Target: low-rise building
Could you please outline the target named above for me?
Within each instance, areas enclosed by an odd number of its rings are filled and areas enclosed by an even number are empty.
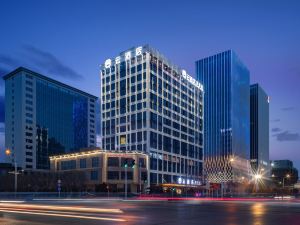
[[[148,183],[149,160],[146,154],[136,152],[124,153],[103,150],[95,148],[79,152],[67,154],[51,156],[50,159],[50,166],[51,170],[56,172],[77,171],[84,171],[86,178],[86,185],[89,190],[103,191],[103,188],[113,192],[121,192],[125,190],[125,184],[127,181],[127,192],[139,192],[147,187]],[[127,173],[127,180],[126,177],[126,171]]]
[[[271,161],[271,175],[272,179],[275,183],[275,184],[284,188],[287,187],[292,187],[298,180],[298,170],[293,166],[293,162],[290,160],[273,160],[275,161]]]

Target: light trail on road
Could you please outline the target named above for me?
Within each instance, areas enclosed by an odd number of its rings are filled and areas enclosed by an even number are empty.
[[[41,209],[57,211],[73,211],[80,212],[99,213],[114,213],[118,214],[123,213],[123,211],[119,209],[107,208],[92,208],[77,206],[60,206],[44,205],[24,204],[20,204],[4,203],[0,203],[0,207],[3,207],[16,209],[24,209],[28,210],[33,209]]]
[[[64,214],[44,212],[23,211],[16,210],[12,210],[2,209],[0,207],[0,212],[11,213],[23,214],[36,215],[50,216],[57,217],[74,218],[84,219],[97,220],[102,220],[119,222],[123,222],[127,221],[125,219],[117,218],[104,217],[94,216],[75,215],[69,214]]]
[[[119,209],[115,208],[100,208],[84,207],[76,205],[74,206],[67,206],[49,205],[27,204],[19,204],[8,202],[0,202],[0,212],[6,213],[21,214],[31,215],[46,216],[56,217],[71,218],[93,220],[101,220],[119,222],[124,222],[128,220],[119,217],[116,215],[123,215],[123,211]]]

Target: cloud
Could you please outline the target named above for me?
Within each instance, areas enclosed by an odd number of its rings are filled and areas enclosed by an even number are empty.
[[[29,45],[23,46],[26,53],[29,57],[32,63],[37,66],[41,70],[53,75],[64,77],[70,79],[81,79],[84,77],[78,73],[71,68],[61,62],[60,60],[50,53]]]
[[[20,64],[19,60],[16,60],[16,59],[6,55],[0,55],[0,64],[3,66],[12,68],[13,67],[19,66]],[[7,73],[7,69],[5,69],[6,71]]]
[[[1,78],[9,72],[10,71],[0,67],[0,76],[1,80],[4,80]],[[1,60],[1,59],[0,58],[0,60]]]
[[[278,133],[272,136],[276,137],[277,141],[283,142],[284,141],[300,141],[300,137],[299,133],[291,133],[288,131],[285,131]]]
[[[278,132],[282,130],[279,128],[272,128],[272,132]]]
[[[280,122],[280,119],[274,119],[272,120],[270,121],[272,122]]]
[[[281,110],[286,111],[291,111],[295,110],[295,107],[289,106],[291,107],[287,107],[281,108]]]
[[[43,50],[42,50],[30,45],[24,45],[23,48],[23,54],[20,58],[7,55],[0,54],[0,75],[2,80],[2,76],[17,68],[21,66],[26,67],[29,69],[36,70],[36,71],[46,75],[51,75],[59,77],[63,77],[69,79],[76,79],[78,80],[83,78],[83,76],[75,71],[71,68],[65,64],[52,54]],[[4,85],[0,81],[0,86]],[[16,54],[19,55],[21,54]]]

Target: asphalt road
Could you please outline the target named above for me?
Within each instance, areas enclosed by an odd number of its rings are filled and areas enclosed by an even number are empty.
[[[50,201],[38,200],[40,201],[20,202],[0,202],[0,225],[69,225],[82,224],[95,225],[104,224],[117,225],[122,224],[126,225],[135,224],[158,225],[173,225],[178,224],[182,225],[189,224],[193,225],[204,224],[208,224],[217,225],[221,224],[228,225],[249,225],[247,224],[256,225],[300,225],[300,202],[276,201],[253,201],[249,202],[231,201],[150,201],[116,201],[94,200],[74,200],[58,201],[54,200]]]

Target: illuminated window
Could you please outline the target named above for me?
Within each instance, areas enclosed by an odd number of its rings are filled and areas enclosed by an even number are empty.
[[[125,145],[126,143],[126,135],[122,135],[121,137],[120,135],[120,143],[121,145]]]

